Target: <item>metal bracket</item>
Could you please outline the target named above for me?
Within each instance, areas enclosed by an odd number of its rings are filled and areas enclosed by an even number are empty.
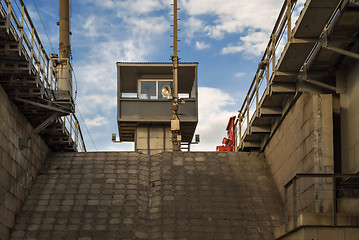
[[[337,90],[338,89],[334,86],[312,79],[309,79],[307,70],[307,66],[306,62],[303,66],[303,73],[302,80],[305,82],[315,85],[319,87],[324,88],[328,90],[336,92]]]
[[[349,57],[354,58],[359,60],[359,54],[357,53],[351,52],[340,48],[327,46],[322,46],[325,48],[332,51]]]
[[[14,99],[16,101],[18,101],[26,103],[40,107],[55,111],[67,114],[70,114],[71,112],[72,111],[67,111],[59,108],[44,104],[43,104],[33,101],[21,98],[15,97],[11,98]]]
[[[32,137],[36,135],[43,130],[56,119],[62,115],[62,113],[61,112],[57,112],[53,114],[47,119],[37,127],[30,132],[24,137],[23,138],[19,138],[19,149],[21,150],[28,147],[28,140],[32,138]]]
[[[321,43],[322,47],[324,48],[340,54],[347,56],[352,58],[359,59],[359,54],[357,53],[352,52],[339,48],[331,46],[330,45],[330,41],[328,39],[328,31],[325,27],[323,34],[323,41]]]
[[[357,0],[349,0],[349,6],[355,7],[359,7],[359,1]]]

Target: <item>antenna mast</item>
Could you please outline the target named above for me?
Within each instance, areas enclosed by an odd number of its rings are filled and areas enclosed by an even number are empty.
[[[179,58],[178,57],[178,51],[177,46],[178,40],[177,35],[178,31],[177,26],[178,17],[177,12],[178,8],[177,7],[177,0],[174,0],[173,9],[173,54],[172,58],[173,66],[173,105],[172,109],[173,111],[171,123],[172,139],[172,143],[173,151],[180,151],[181,149],[181,141],[180,126],[180,122],[178,116],[178,62]]]

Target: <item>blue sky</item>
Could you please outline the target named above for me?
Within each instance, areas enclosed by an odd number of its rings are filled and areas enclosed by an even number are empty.
[[[172,52],[171,24],[172,0],[71,0],[71,20],[73,65],[77,81],[77,105],[95,144],[91,141],[86,129],[82,122],[82,129],[88,150],[100,150],[104,151],[117,150],[133,150],[133,144],[126,143],[114,144],[111,140],[111,133],[117,133],[116,110],[116,61],[168,61]],[[201,143],[191,149],[198,151],[208,151],[215,150],[215,146],[220,144],[226,133],[225,128],[230,117],[236,114],[241,106],[263,52],[269,40],[269,36],[284,0],[179,0],[178,7],[182,9],[179,13],[180,42],[179,47],[181,61],[199,62],[199,123],[196,132],[201,135]],[[58,0],[26,0],[25,2],[48,53],[58,52],[58,28],[55,24],[58,20]],[[35,1],[49,37],[48,39],[35,6]]]

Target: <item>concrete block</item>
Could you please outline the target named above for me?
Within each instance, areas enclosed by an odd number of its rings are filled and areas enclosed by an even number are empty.
[[[150,134],[151,138],[163,138],[164,134],[163,135],[164,129],[160,127],[151,127],[150,130]]]
[[[1,224],[0,225],[0,238],[3,239],[10,239],[10,232],[9,228]]]
[[[148,128],[146,127],[139,127],[137,128],[136,129],[136,133],[138,137],[143,137],[147,138],[148,132]]]
[[[136,147],[138,149],[147,149],[148,147],[148,142],[147,138],[137,138]]]
[[[345,240],[357,240],[359,237],[359,228],[346,228],[345,231]]]
[[[17,200],[15,196],[9,192],[8,191],[5,195],[5,199],[4,206],[13,212],[16,212],[16,200]]]
[[[150,141],[150,149],[162,150],[163,152],[164,144],[164,139],[162,138],[151,138]]]
[[[8,209],[2,205],[0,205],[0,226],[1,224],[11,229],[14,225],[15,218],[15,214]]]
[[[345,231],[344,229],[336,228],[318,228],[318,240],[346,240],[345,235]]]

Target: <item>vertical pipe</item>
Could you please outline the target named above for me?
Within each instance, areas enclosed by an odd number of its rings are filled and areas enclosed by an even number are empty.
[[[60,58],[70,58],[70,31],[69,10],[69,0],[59,0],[59,54]]]
[[[69,9],[69,0],[59,0],[59,51],[60,63],[57,67],[57,74],[58,88],[59,92],[57,98],[61,100],[72,100],[72,72],[70,64],[71,47],[70,44],[70,32]],[[74,111],[74,109],[70,108]]]
[[[177,22],[178,18],[177,11],[178,10],[177,5],[177,0],[174,0],[173,9],[173,54],[172,58],[173,66],[173,114],[172,119],[179,122],[178,115],[178,55],[177,43],[178,45],[177,33],[178,29],[177,28]],[[173,151],[180,151],[180,142],[181,142],[178,138],[179,135],[180,137],[180,131],[174,130],[172,132],[172,141]]]

